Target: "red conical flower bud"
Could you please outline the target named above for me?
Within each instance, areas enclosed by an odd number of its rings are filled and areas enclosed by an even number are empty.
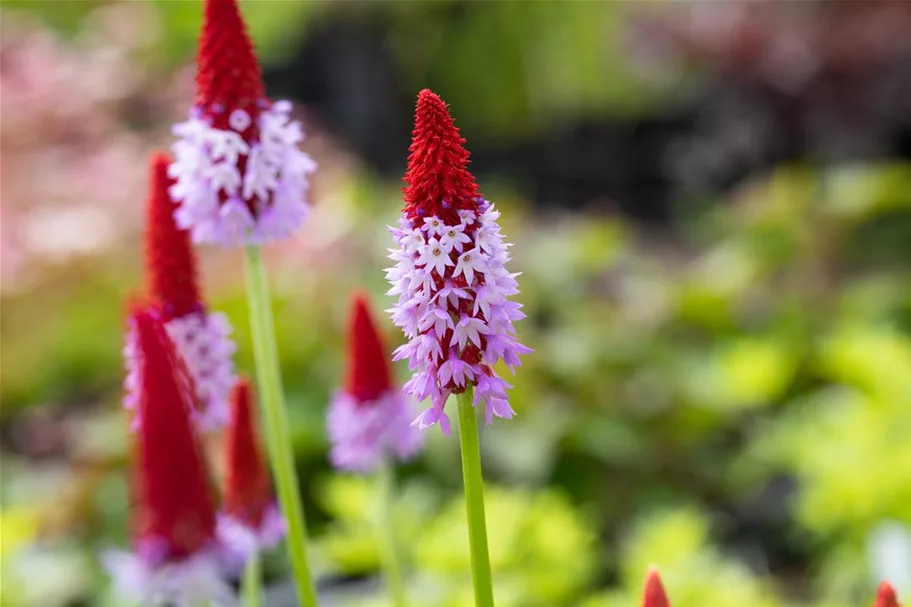
[[[141,421],[137,447],[138,465],[135,484],[134,535],[141,553],[153,548],[164,561],[184,559],[200,552],[215,539],[215,516],[212,489],[201,451],[191,425],[192,387],[188,372],[184,368],[160,320],[146,310],[133,313],[140,367],[140,392],[138,415]]]
[[[658,570],[654,567],[649,570],[646,579],[643,594],[643,607],[670,607],[670,603],[664,588],[662,584]]]
[[[879,585],[876,601],[874,607],[901,607],[894,589],[888,582],[884,581]]]
[[[246,377],[241,376],[235,385],[231,398],[231,414],[225,446],[225,456],[226,474],[223,509],[225,513],[255,528],[261,524],[264,514],[274,501],[269,474],[262,457],[257,436],[256,414],[253,409],[253,398],[249,381]]]
[[[349,340],[346,391],[359,402],[371,401],[393,388],[389,366],[389,355],[379,332],[369,311],[366,296],[359,292],[353,299],[349,325]]]
[[[232,110],[243,109],[249,113],[254,126],[260,109],[258,102],[265,97],[260,67],[237,4],[237,0],[206,0],[203,28],[199,43],[197,62],[197,105],[213,118],[215,128],[228,128],[228,118]]]
[[[157,152],[150,157],[149,168],[149,194],[147,206],[146,261],[150,294],[161,307],[164,322],[201,310],[201,297],[197,281],[196,261],[190,242],[189,233],[178,228],[174,220],[175,205],[168,192],[172,183],[167,173],[172,160],[165,153]]]
[[[419,93],[407,172],[404,178],[407,185],[404,189],[405,213],[409,218],[437,216],[448,225],[457,225],[459,221],[458,210],[477,211],[479,190],[474,178],[467,169],[470,154],[463,146],[465,139],[461,137],[448,110],[447,105],[440,97],[427,88]]]

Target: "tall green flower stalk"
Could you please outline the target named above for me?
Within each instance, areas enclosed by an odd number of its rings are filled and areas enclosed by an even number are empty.
[[[242,583],[242,587],[243,603],[244,607],[261,607],[262,603],[262,575],[261,560],[259,554],[255,552],[248,560],[245,567]]]
[[[396,245],[390,257],[396,264],[387,270],[387,278],[399,299],[391,311],[392,319],[404,332],[408,342],[396,351],[396,359],[407,359],[414,374],[404,389],[418,401],[430,400],[430,407],[415,420],[420,429],[439,424],[444,434],[450,434],[450,420],[444,410],[450,395],[457,395],[463,470],[476,607],[492,607],[494,603],[487,539],[476,409],[483,408],[487,425],[496,417],[511,419],[515,414],[508,401],[507,391],[510,387],[495,370],[499,362],[513,370],[520,364],[519,356],[532,351],[517,341],[513,322],[525,317],[519,304],[510,299],[518,292],[517,275],[506,270],[510,250],[497,221],[501,213],[480,195],[479,188],[467,167],[469,155],[446,105],[439,96],[427,89],[419,92],[404,191],[405,206],[397,228],[391,230]]]
[[[384,462],[377,473],[378,499],[378,509],[377,524],[381,548],[381,560],[387,592],[394,607],[408,607],[407,593],[404,574],[401,562],[393,508],[395,488],[395,476],[393,466],[388,462]]]
[[[294,580],[300,604],[305,607],[317,607],[317,597],[311,574],[306,545],[307,531],[299,487],[281,380],[270,294],[260,250],[257,246],[247,246],[245,264],[247,287],[247,293],[257,381],[259,387],[261,408],[264,422],[263,427],[280,505],[288,525],[287,545],[292,567]]]
[[[471,569],[476,607],[494,607],[492,576],[489,555],[484,502],[483,485],[478,429],[475,410],[472,404],[472,391],[469,387],[467,391],[457,396],[461,453],[471,559]]]

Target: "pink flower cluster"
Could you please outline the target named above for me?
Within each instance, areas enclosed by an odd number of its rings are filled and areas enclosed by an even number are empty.
[[[459,223],[448,223],[436,215],[415,220],[403,215],[398,229],[390,229],[398,246],[389,256],[397,263],[387,271],[387,278],[392,286],[388,294],[398,296],[398,302],[391,311],[393,322],[403,330],[409,341],[396,350],[394,360],[407,359],[414,376],[403,389],[420,401],[430,398],[431,406],[415,421],[422,429],[439,422],[444,433],[449,434],[450,424],[443,408],[450,394],[461,393],[474,386],[474,405],[484,403],[488,425],[494,416],[510,419],[515,414],[508,402],[506,390],[512,387],[492,369],[501,359],[511,370],[520,365],[519,356],[532,351],[517,341],[513,322],[525,317],[520,304],[508,299],[519,292],[515,276],[504,268],[510,257],[497,221],[499,213],[487,200],[479,199],[478,212],[468,209],[458,210]]]

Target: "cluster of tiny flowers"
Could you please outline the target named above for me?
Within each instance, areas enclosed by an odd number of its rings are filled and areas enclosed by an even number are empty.
[[[174,125],[173,133],[179,138],[173,147],[175,159],[168,172],[176,181],[169,193],[180,205],[174,214],[178,227],[189,230],[194,242],[216,244],[224,246],[253,244],[260,245],[287,237],[300,227],[308,214],[309,206],[304,198],[308,185],[307,176],[317,168],[312,159],[297,146],[305,137],[298,121],[290,120],[291,104],[285,100],[271,104],[262,98],[255,126],[249,112],[236,108],[229,117],[230,130],[215,128],[200,107],[192,109],[188,121]],[[259,137],[250,144],[243,134],[254,127]]]
[[[195,405],[192,413],[194,423],[199,430],[206,432],[217,430],[227,424],[228,412],[228,397],[236,376],[232,359],[237,346],[230,337],[231,325],[224,314],[199,311],[167,321],[164,326],[188,374],[188,389],[194,394],[192,401]],[[135,328],[131,322],[127,332],[123,351],[126,369],[124,405],[128,410],[135,411],[139,400],[141,384],[139,355]],[[134,417],[134,430],[139,418]]]
[[[175,607],[198,607],[202,605],[230,606],[238,604],[230,585],[225,580],[223,558],[216,548],[211,548],[177,562],[166,562],[140,549],[135,553],[118,551],[105,553],[102,557],[105,566],[112,576],[117,594],[126,597],[142,597],[145,605],[169,605]]]
[[[510,418],[515,414],[508,402],[506,392],[511,386],[496,374],[492,367],[501,359],[512,371],[520,364],[519,355],[532,352],[516,340],[513,322],[524,317],[520,305],[508,298],[518,293],[516,276],[505,269],[509,254],[497,221],[499,214],[489,202],[479,198],[478,213],[467,209],[458,211],[459,224],[449,225],[437,216],[409,219],[406,214],[400,221],[400,227],[391,231],[399,248],[391,250],[395,266],[387,270],[387,278],[392,286],[388,294],[398,296],[398,302],[391,311],[393,322],[403,330],[409,342],[396,350],[394,360],[407,359],[414,376],[403,389],[420,401],[430,398],[431,406],[414,422],[423,428],[439,422],[444,433],[449,433],[449,420],[443,409],[450,394],[463,392],[471,385],[475,385],[474,404],[484,403],[488,425],[494,416]]]
[[[217,521],[217,537],[224,549],[224,556],[229,570],[238,571],[248,559],[257,554],[275,547],[287,532],[287,522],[277,506],[273,504],[267,507],[257,528],[251,527],[248,523],[226,513],[219,513]]]
[[[327,415],[327,429],[332,447],[329,458],[335,467],[356,472],[369,472],[381,465],[389,452],[401,460],[407,460],[418,452],[422,446],[423,438],[411,425],[413,413],[405,396],[398,389],[390,389],[372,401],[361,402],[343,390],[335,394]]]
[[[192,377],[198,406],[194,411],[194,422],[199,429],[205,432],[215,430],[224,426],[228,419],[228,398],[235,379],[233,360],[236,345],[230,337],[232,328],[226,316],[222,313],[199,312],[172,319],[164,326]]]

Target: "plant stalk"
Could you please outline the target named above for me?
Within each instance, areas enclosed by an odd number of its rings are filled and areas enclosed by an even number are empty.
[[[244,607],[260,607],[262,598],[262,572],[260,556],[258,552],[254,552],[249,558],[245,567],[243,579],[243,603]]]
[[[488,548],[483,492],[483,486],[478,429],[476,415],[472,402],[473,391],[470,387],[464,393],[457,395],[460,440],[471,558],[471,567],[476,607],[494,607],[492,579]]]
[[[247,246],[245,263],[249,312],[260,404],[264,422],[263,426],[271,465],[275,480],[279,503],[288,526],[287,545],[299,602],[302,607],[317,607],[317,597],[309,566],[306,546],[307,532],[288,423],[280,372],[269,288],[259,247]]]
[[[394,521],[393,502],[395,481],[393,465],[387,459],[382,464],[378,472],[379,508],[377,520],[381,546],[381,556],[386,588],[394,607],[408,607],[407,592],[400,558]]]

